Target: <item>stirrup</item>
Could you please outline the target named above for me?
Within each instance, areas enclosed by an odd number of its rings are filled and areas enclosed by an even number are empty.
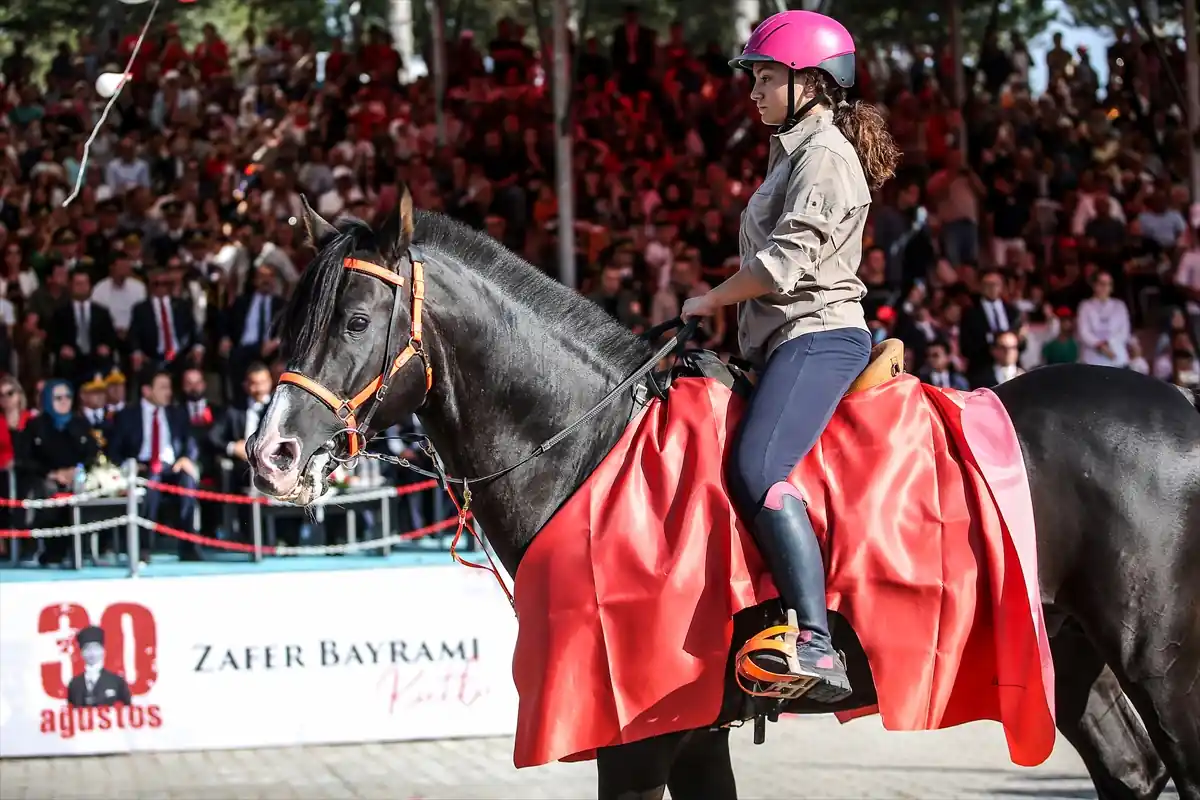
[[[799,630],[796,610],[788,609],[786,624],[769,627],[749,639],[738,652],[735,658],[735,679],[739,687],[750,696],[783,699],[794,699],[802,696],[819,682],[819,678],[803,674],[798,658],[797,649]],[[780,673],[765,669],[754,663],[750,656],[756,653],[767,651],[777,653],[786,659],[789,673]]]

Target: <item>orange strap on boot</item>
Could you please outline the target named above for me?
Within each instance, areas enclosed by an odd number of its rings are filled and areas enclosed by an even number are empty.
[[[778,653],[790,663],[796,662],[799,630],[796,625],[786,624],[769,627],[750,638],[737,653],[735,664],[735,679],[742,690],[752,696],[785,699],[802,695],[816,682],[815,678],[788,673],[779,673],[759,667],[750,657],[754,652],[771,651]],[[756,683],[768,685],[766,689],[755,689],[743,682],[743,678]]]

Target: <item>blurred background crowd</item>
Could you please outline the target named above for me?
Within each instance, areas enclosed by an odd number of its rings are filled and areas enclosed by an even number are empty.
[[[459,26],[446,41],[446,92],[440,120],[429,78],[401,81],[409,68],[382,25],[365,25],[320,47],[307,29],[156,25],[132,68],[132,80],[93,143],[78,198],[62,207],[82,168],[83,144],[104,105],[93,84],[101,72],[120,72],[134,44],[136,28],[62,38],[36,60],[21,37],[11,37],[0,66],[0,381],[0,464],[21,496],[70,491],[82,468],[136,458],[145,473],[176,484],[246,491],[245,442],[283,367],[271,324],[310,258],[297,227],[302,192],[323,216],[370,216],[396,203],[398,179],[408,183],[418,207],[439,210],[482,229],[554,276],[558,274],[557,211],[560,201],[574,204],[577,288],[638,332],[676,315],[683,301],[736,271],[739,213],[762,177],[770,131],[757,124],[747,82],[726,65],[728,46],[688,36],[683,22],[648,23],[630,6],[613,28],[585,37],[573,52],[574,197],[556,197],[550,92],[538,30],[509,17],[483,36]],[[883,108],[904,156],[902,170],[875,196],[861,270],[875,337],[903,339],[911,371],[930,383],[963,389],[989,387],[1046,364],[1079,361],[1137,370],[1185,387],[1200,385],[1200,206],[1188,190],[1189,157],[1196,145],[1172,83],[1184,83],[1184,52],[1170,36],[1149,42],[1137,27],[1114,26],[1106,52],[1064,48],[1059,34],[1036,64],[1023,36],[992,18],[961,69],[943,41],[882,48],[861,41],[857,97]],[[699,345],[725,354],[736,347],[735,312],[731,309],[705,327]],[[429,493],[409,504],[414,526],[442,517],[447,509]],[[346,483],[413,480],[375,467],[369,474],[342,475]],[[185,527],[197,524],[191,506],[179,510]],[[1030,90],[1034,70],[1044,75],[1045,91]]]

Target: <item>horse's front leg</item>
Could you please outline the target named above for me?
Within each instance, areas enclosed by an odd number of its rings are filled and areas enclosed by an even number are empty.
[[[597,753],[598,785],[598,800],[662,800],[670,777],[674,760],[683,747],[689,732],[678,732],[650,738],[626,744],[599,749]]]

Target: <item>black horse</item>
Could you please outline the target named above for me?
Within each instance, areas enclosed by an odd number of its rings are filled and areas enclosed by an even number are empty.
[[[598,308],[486,237],[436,213],[413,213],[408,194],[378,233],[361,221],[344,221],[336,228],[306,207],[304,225],[318,251],[284,317],[282,335],[296,379],[279,387],[248,450],[258,489],[266,494],[302,505],[324,492],[334,456],[358,451],[363,437],[344,433],[348,426],[377,432],[415,409],[451,474],[477,476],[502,471],[591,409],[650,356],[652,351]],[[996,389],[1019,435],[1031,486],[1036,520],[1041,585],[1057,675],[1057,726],[1083,757],[1101,798],[1154,798],[1172,777],[1182,798],[1200,800],[1200,415],[1184,395],[1166,384],[1129,371],[1073,364],[1034,371]],[[547,452],[475,488],[472,507],[501,563],[513,575],[534,536],[612,448],[630,419],[634,399],[628,391]],[[601,798],[654,798],[668,788],[676,799],[736,797],[725,724],[737,715],[724,712],[713,726],[600,750],[597,757]],[[869,673],[856,675],[853,707],[873,702]],[[821,711],[800,701],[788,710]],[[338,416],[330,409],[354,397]]]

